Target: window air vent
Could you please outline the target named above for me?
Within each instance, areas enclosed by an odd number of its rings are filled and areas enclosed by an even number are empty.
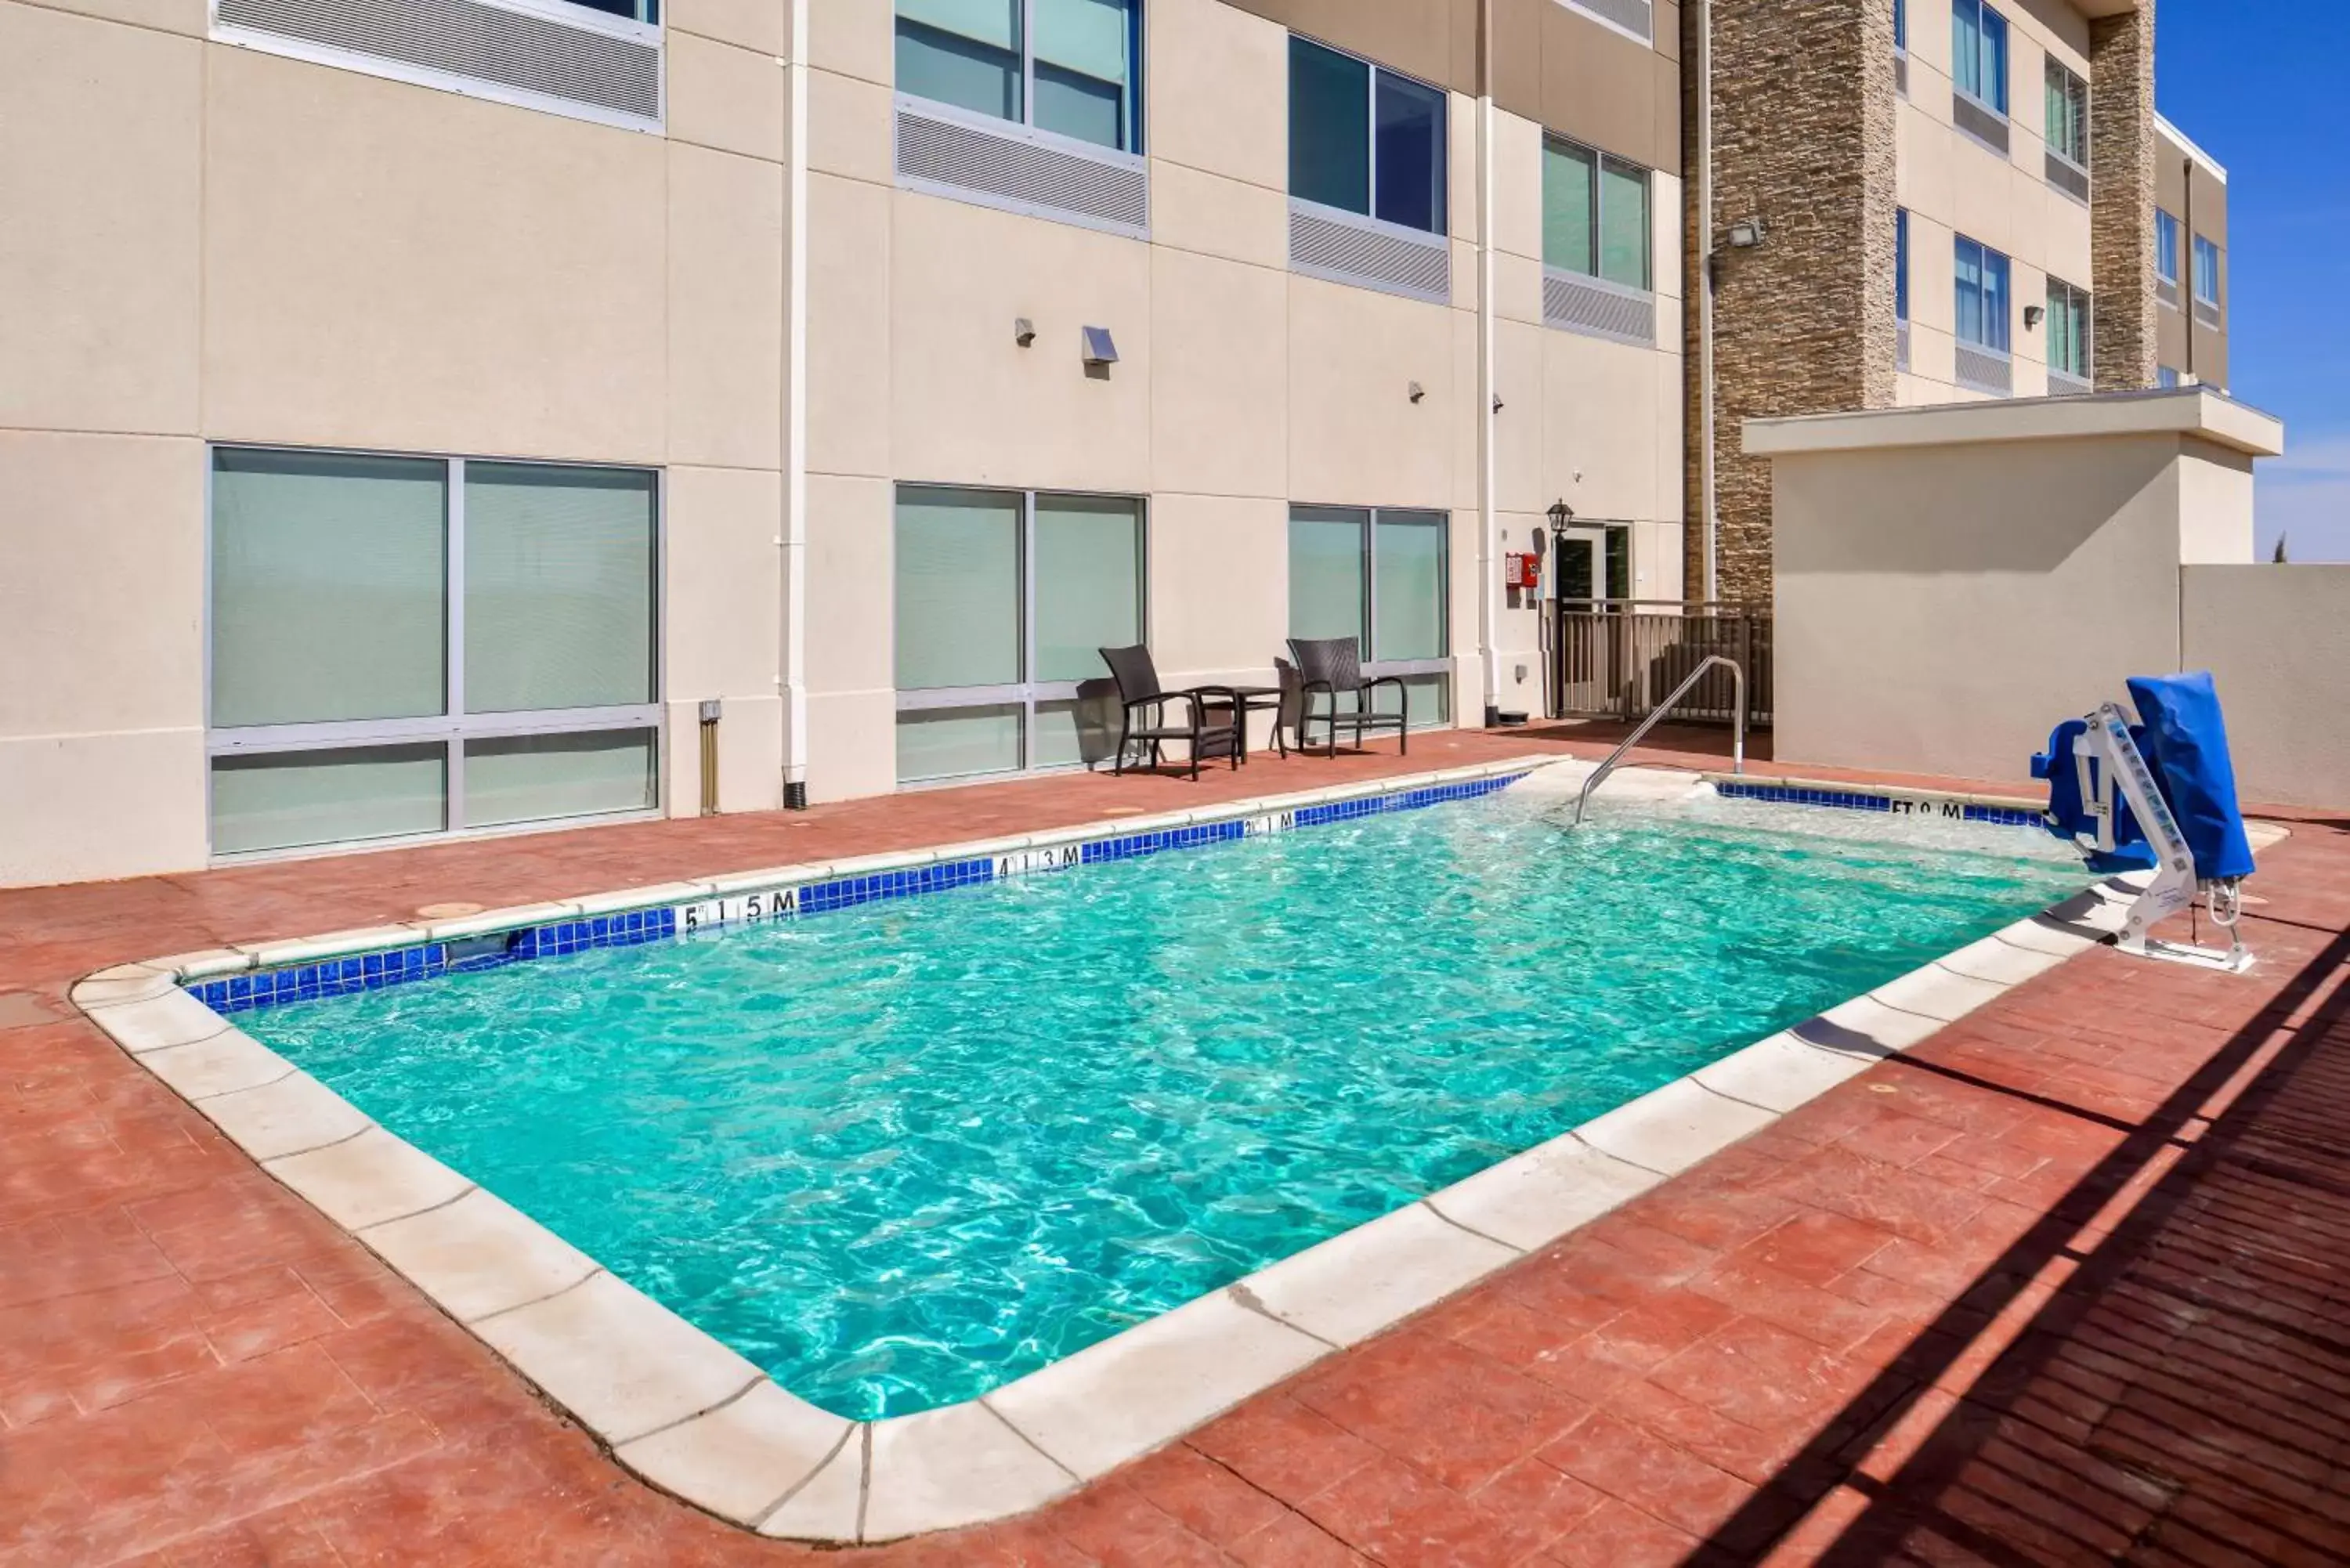
[[[924,99],[899,99],[896,110],[895,169],[899,184],[904,188],[1139,238],[1149,237],[1149,188],[1145,159],[1007,122],[963,115]]]
[[[2175,308],[2178,307],[2180,300],[2178,283],[2174,279],[2167,279],[2157,275],[2155,289],[2158,303]]]
[[[1654,294],[1571,273],[1547,268],[1544,279],[1544,316],[1545,325],[1585,335],[1644,347],[1655,347],[1657,335],[1657,314]]]
[[[1421,233],[1293,198],[1290,206],[1290,265],[1295,272],[1439,304],[1450,303],[1450,243],[1445,235]]]
[[[2010,124],[2006,117],[1975,101],[1960,91],[1952,93],[1953,121],[1959,129],[2004,157],[2010,151]]]
[[[2094,389],[2089,380],[2073,376],[2069,373],[2051,368],[2048,373],[2048,390],[2050,396],[2078,396],[2090,394]]]
[[[2221,317],[2219,306],[2198,298],[2193,304],[2193,314],[2196,321],[2206,327],[2217,329],[2220,325]]]
[[[1894,78],[1898,94],[1907,98],[1909,90],[1908,75],[1908,57],[1906,51],[1897,51],[1893,57]]]
[[[1654,44],[1653,0],[1563,0],[1568,9],[1584,13],[1633,36],[1644,43]]]
[[[2049,183],[2085,203],[2090,198],[2090,177],[2088,172],[2060,153],[2049,149],[2045,153],[2045,175]]]
[[[1906,319],[1896,319],[1896,369],[1906,372],[1911,369],[1911,335],[1910,323]]]
[[[638,129],[659,130],[662,116],[662,50],[658,28],[616,20],[609,28],[572,25],[533,12],[469,0],[215,0],[213,36],[223,40],[458,90],[489,88],[484,95]]]
[[[2009,357],[1961,341],[1956,347],[1956,378],[1959,385],[1970,389],[2008,396],[2012,394],[2012,364]]]

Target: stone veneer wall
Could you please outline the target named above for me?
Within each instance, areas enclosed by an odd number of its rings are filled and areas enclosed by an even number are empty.
[[[2153,230],[2158,132],[2155,121],[2155,0],[2141,0],[2137,11],[2091,22],[2091,101],[2094,379],[2097,391],[2140,389],[2154,384],[2158,362],[2158,303],[2154,292]]]
[[[1896,120],[1891,8],[1881,0],[1712,0],[1716,234],[1700,244],[1696,103],[1684,112],[1688,410],[1686,581],[1690,600],[1703,597],[1704,556],[1699,293],[1707,249],[1716,248],[1715,362],[1718,598],[1769,606],[1772,597],[1771,464],[1742,454],[1741,429],[1746,419],[1891,406],[1895,400]],[[1683,5],[1685,62],[1694,99],[1702,5]],[[1759,248],[1729,249],[1729,225],[1759,217],[1767,232]]]

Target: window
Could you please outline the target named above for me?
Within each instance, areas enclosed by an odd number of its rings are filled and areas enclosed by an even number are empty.
[[[1894,43],[1896,50],[1906,53],[1908,48],[1906,19],[1906,0],[1892,0]]]
[[[1896,316],[1898,321],[1906,322],[1909,319],[1909,215],[1906,209],[1897,209],[1896,221],[1897,258],[1896,268]]]
[[[1651,288],[1649,171],[1631,163],[1556,138],[1545,138],[1544,169],[1544,260],[1548,266],[1643,290]]]
[[[2158,366],[2157,384],[2159,388],[2167,389],[2176,389],[2182,385],[2182,378],[2179,371],[2170,366]]]
[[[570,3],[607,15],[650,25],[658,24],[660,19],[659,0],[570,0]]]
[[[2047,281],[2047,356],[2050,371],[2085,382],[2092,377],[2091,297],[2088,292],[2051,276]]]
[[[1447,107],[1441,90],[1295,36],[1290,47],[1290,192],[1295,198],[1427,233],[1446,232]]]
[[[2155,270],[2158,280],[2176,286],[2179,276],[2180,225],[2178,218],[2167,211],[2158,208],[2155,216]]]
[[[1143,504],[1131,498],[901,485],[896,504],[896,659],[898,777],[902,784],[1078,765],[1089,757],[1077,685],[1107,676],[1097,649],[1144,641]]]
[[[896,83],[901,92],[1110,149],[1140,151],[1140,0],[896,0]]]
[[[657,483],[650,471],[224,446],[213,451],[212,470],[209,724],[212,848],[225,856],[648,809],[657,805]]]
[[[2193,268],[2192,276],[2193,296],[2200,304],[2217,308],[2220,298],[2220,251],[2214,243],[2199,234],[2193,238]]]
[[[1400,676],[1411,691],[1411,717],[1433,725],[1450,717],[1449,583],[1449,518],[1440,512],[1299,506],[1291,511],[1289,635],[1302,639],[1356,636],[1369,674]]]
[[[2052,56],[2045,61],[2045,84],[2046,102],[2044,135],[2048,150],[2083,171],[2089,166],[2088,85]]]
[[[1956,88],[1982,107],[2004,117],[2009,111],[2008,67],[2008,26],[2004,17],[1983,0],[1952,0],[1952,78]]]
[[[1960,342],[2004,355],[2010,351],[2010,261],[2007,256],[1960,235],[1955,241],[1955,307],[1956,335]]]

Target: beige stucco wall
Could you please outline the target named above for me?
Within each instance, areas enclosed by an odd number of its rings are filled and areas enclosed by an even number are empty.
[[[1477,174],[1474,99],[1451,97],[1453,300],[1449,308],[1291,274],[1287,269],[1287,34],[1279,24],[1218,0],[1155,0],[1146,13],[1151,238],[1147,244],[895,188],[889,149],[890,8],[886,0],[837,0],[815,42],[811,103],[870,105],[811,136],[811,794],[820,801],[892,788],[895,770],[890,496],[897,482],[1104,491],[1146,497],[1150,519],[1149,632],[1166,681],[1267,680],[1287,632],[1287,512],[1292,502],[1450,510],[1455,718],[1479,717]],[[1565,497],[1585,517],[1633,522],[1641,593],[1679,594],[1679,356],[1582,339],[1541,326],[1541,129],[1530,120],[1497,115],[1496,484],[1504,550],[1526,550],[1550,502]],[[1497,639],[1504,708],[1539,706],[1535,617],[1504,608]],[[1664,344],[1679,344],[1678,182],[1659,173],[1654,197]],[[1087,376],[1076,351],[1083,326],[1108,327],[1121,358],[1105,379]],[[1038,337],[1023,349],[1012,324],[1024,316]]]
[[[691,737],[693,703],[723,698],[721,801],[730,810],[779,804],[782,462],[783,82],[775,8],[681,0],[669,24],[670,134],[653,137],[207,42],[201,3],[56,6],[0,0],[0,189],[10,192],[0,259],[0,530],[10,565],[0,585],[0,885],[183,869],[206,862],[203,659],[206,441],[244,441],[654,465],[665,472],[666,669],[673,735]],[[672,810],[697,809],[699,761],[691,743],[670,745],[665,792]]]
[[[1777,538],[1775,752],[1782,760],[2011,781],[2028,777],[2027,761],[2056,720],[2124,693],[2125,678],[2181,668],[2181,565],[2250,558],[2251,459],[2188,434],[2149,431],[2057,439],[1973,441],[1784,454],[1774,459]]]
[[[2010,151],[2004,159],[1952,124],[1950,0],[1908,0],[1908,90],[1897,117],[1897,191],[1909,217],[1911,361],[1897,383],[1897,400],[1904,406],[1985,398],[1955,383],[1953,238],[1960,233],[2011,256],[2014,308],[2011,327],[2015,396],[2040,396],[2047,392],[2045,326],[2026,330],[2022,307],[2043,304],[2051,274],[2085,289],[2092,286],[2089,207],[2046,182],[2044,169],[2044,60],[2051,54],[2086,80],[2088,32],[2086,20],[2063,0],[2002,6],[2010,24]]]
[[[2350,717],[2343,707],[2345,671],[2350,670],[2350,565],[2194,565],[2184,569],[2181,616],[2184,665],[2212,671],[2223,703],[2241,795],[2248,803],[2350,809]]]
[[[203,865],[205,443],[249,442],[651,465],[664,472],[666,805],[697,809],[696,703],[723,699],[720,802],[732,811],[781,801],[789,90],[784,6],[689,0],[669,6],[667,133],[637,133],[207,41],[202,0],[0,0],[0,526],[11,551],[0,654],[16,674],[0,722],[0,883],[176,869]],[[1266,677],[1287,628],[1287,508],[1298,501],[1449,511],[1456,716],[1478,718],[1480,429],[1475,99],[1451,96],[1454,300],[1433,306],[1291,275],[1286,266],[1286,35],[1279,24],[1220,0],[1152,0],[1147,51],[1153,238],[1147,244],[895,189],[890,0],[825,0],[812,7],[808,79],[807,689],[811,794],[827,800],[894,788],[892,487],[903,480],[1109,491],[1149,500],[1151,633],[1170,680]],[[1582,339],[1541,326],[1541,127],[1504,112],[1497,124],[1495,472],[1503,550],[1528,549],[1551,501],[1632,526],[1636,593],[1679,594],[1680,356]],[[1659,171],[1654,195],[1660,342],[1679,345],[1679,182]],[[1502,612],[1503,706],[1538,704],[1535,618]],[[1625,112],[1565,128],[1589,138],[1622,121],[1634,156],[1669,144],[1653,80]],[[1107,379],[1085,374],[1076,347],[1084,325],[1110,327],[1122,358]],[[1024,315],[1039,337],[1020,349],[1011,324]]]

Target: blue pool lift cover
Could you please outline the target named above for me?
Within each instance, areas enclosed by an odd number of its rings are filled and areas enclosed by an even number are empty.
[[[2130,697],[2144,724],[2153,770],[2192,855],[2199,880],[2212,881],[2247,877],[2256,869],[2239,806],[2232,763],[2214,681],[2209,671],[2128,679]]]

